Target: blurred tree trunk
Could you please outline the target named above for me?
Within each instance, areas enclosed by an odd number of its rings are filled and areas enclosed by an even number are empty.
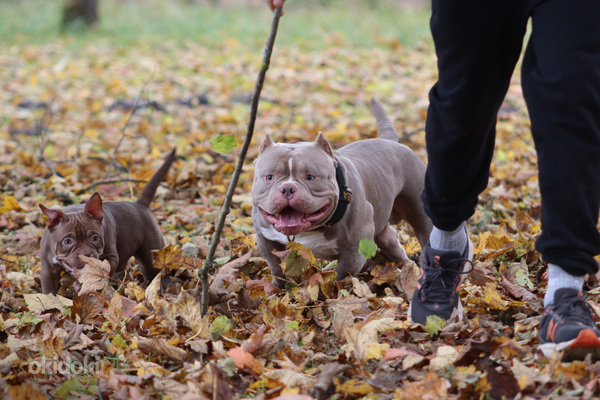
[[[93,27],[99,22],[98,5],[98,0],[66,0],[63,9],[61,29],[64,29],[73,24],[78,23]]]

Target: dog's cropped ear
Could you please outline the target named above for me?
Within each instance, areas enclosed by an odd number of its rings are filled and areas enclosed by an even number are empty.
[[[269,135],[267,134],[263,140],[260,147],[259,151],[259,155],[263,153],[266,149],[272,145],[273,145],[273,142]]]
[[[315,143],[316,143],[318,147],[322,148],[330,157],[334,158],[333,151],[329,143],[322,132],[319,132]]]
[[[39,206],[43,213],[45,215],[48,217],[47,226],[50,229],[52,229],[58,225],[65,216],[66,215],[62,212],[63,211],[50,209],[41,204],[39,204]]]
[[[86,204],[84,210],[85,213],[94,219],[101,221],[103,220],[103,215],[102,200],[100,195],[96,191],[91,197]]]

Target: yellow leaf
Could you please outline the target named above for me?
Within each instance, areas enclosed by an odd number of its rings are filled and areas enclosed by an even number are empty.
[[[351,395],[366,395],[370,394],[374,392],[374,388],[366,382],[361,382],[356,379],[352,379],[341,384],[339,383],[339,379],[335,379],[336,393],[341,393]]]
[[[182,250],[177,246],[170,244],[163,248],[159,250],[153,251],[153,266],[158,269],[164,269],[171,270],[178,269],[182,267],[184,263],[184,258]]]
[[[488,283],[485,287],[483,297],[479,296],[468,297],[468,303],[491,309],[498,310],[506,310],[509,305],[508,301],[503,300],[498,291],[496,284],[492,283]]]
[[[132,298],[137,301],[142,301],[145,297],[145,293],[144,291],[137,283],[133,282],[128,282],[126,287],[124,291],[126,295],[130,298]]]
[[[380,360],[385,354],[385,352],[390,346],[386,343],[382,344],[376,343],[370,343],[368,347],[368,350],[366,355],[365,360],[372,359]]]
[[[24,210],[20,207],[16,198],[12,196],[9,195],[4,197],[3,206],[0,207],[0,214],[4,214],[14,210],[20,212]]]

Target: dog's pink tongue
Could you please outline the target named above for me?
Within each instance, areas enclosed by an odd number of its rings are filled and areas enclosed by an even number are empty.
[[[281,216],[275,225],[275,229],[282,233],[286,235],[295,235],[304,231],[311,227],[311,222],[307,220],[304,214],[290,207],[286,207],[280,214]]]

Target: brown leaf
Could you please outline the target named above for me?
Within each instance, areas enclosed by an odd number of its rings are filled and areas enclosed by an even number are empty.
[[[112,323],[115,326],[119,326],[122,320],[122,309],[123,305],[122,296],[117,292],[115,292],[112,297],[107,308],[102,312],[108,322]]]
[[[28,308],[32,313],[39,314],[46,311],[53,310],[63,311],[66,307],[70,307],[73,303],[72,300],[66,298],[61,296],[50,294],[46,294],[36,293],[32,294],[24,293],[23,296]]]
[[[171,270],[175,270],[181,268],[184,264],[185,259],[182,250],[178,248],[171,244],[169,244],[162,249],[158,250],[152,252],[153,258],[153,264],[154,268],[162,270],[163,269],[167,271]]]
[[[446,399],[448,394],[447,391],[448,387],[446,381],[437,376],[434,372],[430,371],[423,380],[407,384],[402,386],[395,391],[394,399],[411,400],[436,399]]]
[[[476,361],[477,368],[486,372],[486,378],[491,387],[489,394],[491,398],[497,399],[506,398],[512,398],[520,392],[520,388],[518,383],[511,370],[500,364],[486,358],[481,358]]]
[[[216,273],[210,286],[210,291],[217,296],[227,292],[224,283],[226,282],[231,284],[238,278],[239,268],[247,264],[253,252],[249,251],[241,257],[240,257],[228,262],[217,269]]]
[[[75,295],[73,299],[73,311],[80,319],[80,324],[100,324],[104,322],[103,313],[109,300],[107,296],[100,293],[94,292],[83,296]]]
[[[268,296],[280,292],[280,290],[277,286],[272,283],[261,280],[250,280],[245,283],[248,290],[249,294],[252,298]]]
[[[167,340],[159,338],[148,339],[143,338],[138,340],[138,348],[143,352],[147,354],[154,353],[158,353],[163,355],[173,360],[180,361],[184,361],[188,359],[188,353],[184,350],[178,347],[169,344]]]
[[[178,317],[179,317],[185,321],[195,335],[199,334],[201,338],[207,339],[210,335],[210,329],[209,316],[203,317],[201,314],[201,305],[189,291],[183,290],[179,295],[175,303],[175,311]]]
[[[520,299],[524,301],[529,301],[536,300],[537,296],[530,292],[522,286],[514,284],[508,281],[508,279],[502,279],[500,282],[503,287],[514,297]]]
[[[398,276],[399,271],[398,266],[394,263],[387,263],[382,265],[378,265],[371,271],[371,275],[374,277],[374,281],[377,285],[381,285],[387,283],[391,283],[395,282]]]
[[[158,273],[154,278],[148,286],[145,291],[145,300],[146,304],[154,307],[159,295],[161,284],[162,278],[162,274]]]
[[[416,263],[409,259],[403,266],[400,271],[400,280],[402,288],[406,294],[409,299],[412,298],[413,293],[416,287],[417,282],[419,274],[419,268]]]
[[[24,382],[19,385],[8,385],[8,396],[9,400],[46,400],[47,396],[39,391],[35,386],[29,383]]]

